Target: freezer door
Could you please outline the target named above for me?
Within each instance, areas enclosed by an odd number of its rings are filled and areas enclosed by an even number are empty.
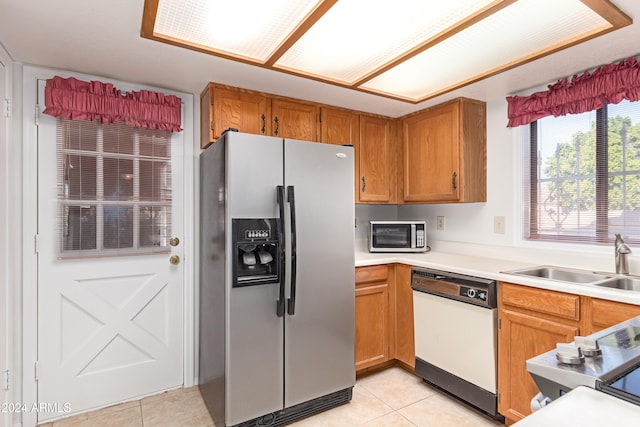
[[[287,224],[291,229],[291,209],[295,208],[295,230],[288,230],[292,233],[290,241],[295,247],[288,247],[289,258],[295,254],[295,264],[286,277],[296,280],[288,290],[288,312],[285,317],[285,406],[287,407],[355,385],[354,346],[354,214],[353,148],[285,139],[285,184],[289,200]]]
[[[235,425],[247,420],[283,409],[283,318],[276,315],[279,284],[269,284],[232,288],[232,264],[237,257],[227,256],[226,280],[228,297],[227,301],[226,404],[226,425]],[[216,196],[227,199],[227,254],[234,254],[237,250],[231,247],[231,218],[278,218],[277,195],[277,186],[283,184],[283,139],[236,133],[226,133],[227,157],[226,168],[227,183],[226,194],[222,192]]]

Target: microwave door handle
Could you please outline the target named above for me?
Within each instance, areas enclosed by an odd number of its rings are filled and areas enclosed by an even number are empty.
[[[293,186],[287,186],[287,195],[290,206],[291,237],[291,282],[290,297],[287,306],[287,311],[289,315],[295,315],[296,289],[297,259],[297,244],[296,221],[295,196]]]
[[[415,224],[411,224],[410,238],[411,244],[410,248],[416,248],[416,226]]]
[[[284,202],[285,204],[284,195],[285,191],[284,186],[280,185],[277,188],[277,200],[279,213],[278,224],[278,241],[279,245],[278,256],[278,263],[280,272],[279,290],[276,311],[277,317],[283,317],[285,309],[285,270],[286,272],[285,263],[285,236],[284,223],[285,211]]]

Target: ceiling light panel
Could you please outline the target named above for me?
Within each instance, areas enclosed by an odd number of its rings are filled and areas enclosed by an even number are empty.
[[[201,46],[216,52],[261,62],[265,61],[296,27],[318,4],[319,0],[226,0],[159,0],[154,32],[174,40],[185,41],[192,45]]]
[[[276,62],[275,67],[317,76],[345,84],[352,84],[379,67],[400,56],[411,49],[487,6],[496,0],[450,0],[446,1],[396,0],[391,4],[386,0],[340,0]]]
[[[554,47],[569,40],[582,37],[611,26],[611,24],[578,0],[520,0],[504,9],[373,79],[360,86],[365,90],[402,97],[415,102],[444,92],[449,88],[497,70],[504,69],[505,65]]]

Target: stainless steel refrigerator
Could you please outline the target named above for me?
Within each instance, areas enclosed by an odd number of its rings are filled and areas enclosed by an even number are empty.
[[[199,381],[201,393],[215,421],[230,426],[280,425],[350,401],[355,379],[354,356],[354,148],[232,132],[228,131],[201,154],[200,173],[200,232]]]

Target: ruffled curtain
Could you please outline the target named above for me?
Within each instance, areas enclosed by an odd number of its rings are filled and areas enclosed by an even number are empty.
[[[623,100],[636,101],[640,100],[640,64],[634,56],[615,64],[603,65],[592,72],[586,72],[580,75],[574,75],[571,79],[565,78],[548,87],[548,91],[538,92],[526,97],[516,96],[507,96],[508,108],[508,127],[514,127],[528,124],[534,121],[547,116],[561,116],[586,112],[601,108],[602,104],[617,104]]]
[[[117,123],[122,122],[129,126],[163,130],[177,132],[181,132],[181,98],[174,96],[146,90],[127,92],[123,93],[111,84],[97,81],[86,82],[73,78],[64,78],[57,76],[47,80],[45,88],[45,108],[44,113],[56,117],[80,120],[99,121],[103,123]]]

